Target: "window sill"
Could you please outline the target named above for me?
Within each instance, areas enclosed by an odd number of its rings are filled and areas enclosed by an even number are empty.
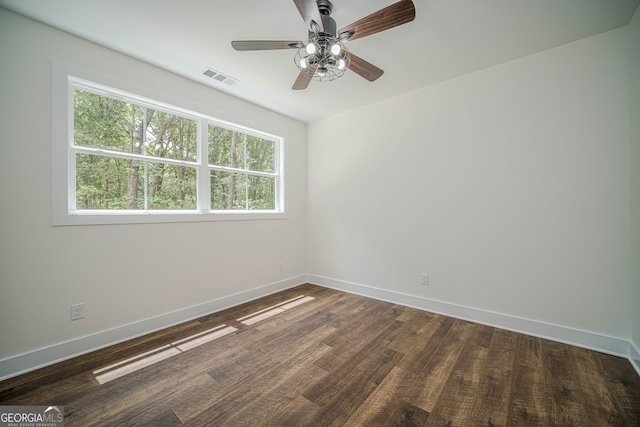
[[[97,210],[93,211],[73,212],[53,217],[53,226],[99,225],[126,224],[140,224],[194,222],[206,222],[236,220],[253,220],[286,219],[286,214],[282,212],[268,211],[216,211],[210,212],[188,211],[122,211],[118,212],[110,211]]]

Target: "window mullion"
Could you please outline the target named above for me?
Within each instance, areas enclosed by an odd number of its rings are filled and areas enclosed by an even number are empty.
[[[211,209],[210,171],[208,165],[208,121],[200,118],[198,121],[198,161],[197,184],[197,209],[201,212],[210,212]]]
[[[71,85],[67,85],[67,94],[68,100],[66,105],[68,118],[67,121],[66,146],[68,148],[67,153],[68,174],[66,183],[68,198],[67,210],[75,210],[77,205],[76,184],[76,178],[77,174],[76,167],[76,154],[74,148],[74,134],[75,100],[75,93],[73,88]]]
[[[283,212],[285,208],[284,203],[284,195],[283,191],[284,185],[283,150],[282,140],[276,143],[275,158],[275,178],[277,181],[275,187],[275,199],[276,209]]]
[[[73,152],[104,156],[129,160],[137,160],[142,162],[161,163],[179,166],[184,166],[194,168],[198,166],[198,163],[168,158],[156,157],[130,153],[111,151],[97,148],[77,146],[72,146]]]
[[[148,175],[148,162],[144,161],[143,164],[143,173],[144,171],[143,180],[143,196],[144,210],[147,210],[149,202],[148,197],[149,188]],[[141,143],[142,145],[141,147],[143,156],[147,157],[146,144],[146,135],[148,123],[147,122],[147,108],[142,106],[143,110],[143,125],[142,123],[143,134]]]
[[[273,178],[277,177],[278,175],[277,173],[267,172],[261,172],[257,171],[234,168],[222,166],[208,165],[208,169],[214,170],[231,173],[236,173],[257,176]]]
[[[247,162],[247,135],[245,132],[243,140],[243,146],[244,150],[243,155],[243,167],[246,171],[248,169]],[[245,174],[245,209],[248,209],[249,205],[249,178],[248,174]]]

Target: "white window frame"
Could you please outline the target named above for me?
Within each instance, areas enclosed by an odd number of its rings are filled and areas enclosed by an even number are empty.
[[[170,99],[165,95],[157,93],[65,64],[53,62],[53,113],[52,122],[53,142],[52,146],[53,172],[53,226],[147,223],[272,219],[286,218],[284,190],[284,138],[204,113],[202,106],[193,106],[183,100]],[[126,101],[156,109],[168,110],[199,122],[197,163],[167,159],[167,163],[197,167],[197,210],[75,210],[75,152],[101,154],[101,150],[73,147],[74,92],[77,88],[100,94],[107,94]],[[208,165],[208,128],[210,124],[266,139],[275,142],[276,171],[272,174],[257,174],[273,176],[275,181],[275,210],[210,210],[210,171],[215,170],[244,173],[248,171]],[[146,162],[151,159],[140,158]]]

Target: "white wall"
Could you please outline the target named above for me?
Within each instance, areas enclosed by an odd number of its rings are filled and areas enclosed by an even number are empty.
[[[232,294],[255,296],[279,287],[259,288],[273,283],[287,287],[296,281],[303,282],[306,265],[304,250],[306,219],[306,125],[81,39],[0,9],[0,357],[0,362],[13,356],[88,336],[164,314],[176,322],[182,315],[179,310],[223,298],[223,303],[233,303]],[[51,150],[52,60],[57,60],[100,73],[220,112],[222,117],[285,137],[286,150],[286,182],[288,218],[275,220],[100,226],[52,227]],[[70,304],[84,302],[86,319],[70,322]],[[73,351],[84,351],[86,346],[104,344],[101,340],[123,338],[111,332],[99,339],[73,346]],[[44,354],[32,361],[37,364],[53,354]],[[285,272],[279,272],[279,261],[285,262]],[[64,349],[52,356],[66,357]],[[153,324],[157,326],[167,319],[163,318]]]
[[[632,342],[636,347],[634,355],[636,365],[640,370],[640,9],[637,9],[630,26],[631,81],[631,144],[632,192],[632,258],[633,278],[632,311],[634,315],[632,335]]]
[[[445,82],[354,111],[310,123],[308,127],[308,272],[322,282],[353,283],[624,339],[629,341],[631,310],[638,307],[630,298],[630,272],[629,55],[628,28],[622,28]],[[430,273],[430,286],[419,286],[419,273]]]

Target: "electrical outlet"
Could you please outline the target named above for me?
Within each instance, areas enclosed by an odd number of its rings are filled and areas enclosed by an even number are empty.
[[[75,304],[71,305],[71,321],[76,320],[84,318],[84,303],[77,303],[79,304]]]
[[[429,275],[425,273],[422,273],[421,276],[421,282],[420,280],[421,285],[429,285]]]
[[[285,269],[284,262],[280,262],[279,265],[279,271],[284,271]]]

